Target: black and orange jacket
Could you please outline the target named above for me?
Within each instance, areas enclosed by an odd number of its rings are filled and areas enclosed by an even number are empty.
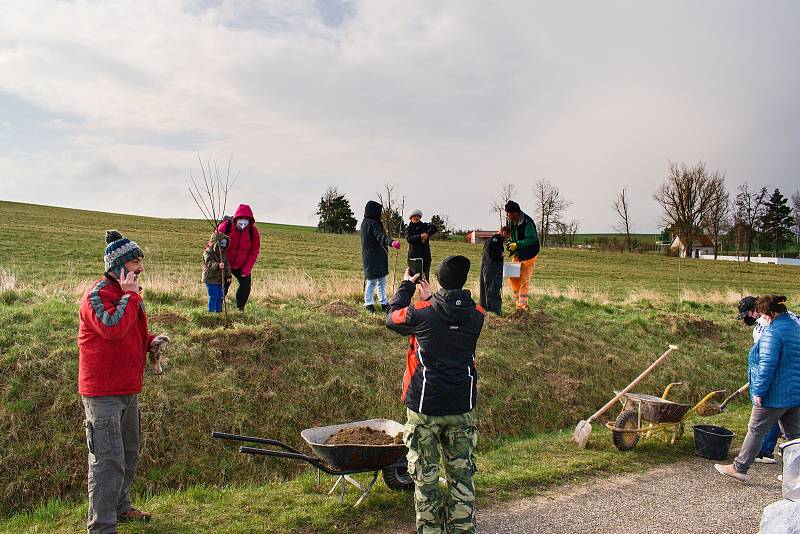
[[[416,412],[434,416],[463,414],[474,409],[477,399],[477,372],[475,362],[476,345],[484,322],[484,310],[472,300],[469,290],[438,290],[429,301],[410,304],[416,288],[410,281],[404,281],[390,302],[386,322],[388,328],[402,335],[411,335],[407,355],[407,365],[403,382],[402,400],[408,408]]]

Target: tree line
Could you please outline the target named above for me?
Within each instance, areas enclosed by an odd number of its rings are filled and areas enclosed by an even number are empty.
[[[710,169],[701,161],[694,165],[670,162],[666,176],[652,197],[662,208],[661,220],[669,234],[677,235],[690,248],[702,236],[707,236],[714,243],[715,255],[724,246],[751,259],[755,245],[767,243],[775,256],[781,255],[792,241],[800,242],[800,191],[796,191],[789,200],[777,187],[770,194],[766,187],[754,188],[747,181],[739,186],[733,196],[727,189],[725,173]],[[533,189],[532,212],[537,224],[541,246],[574,246],[580,223],[575,219],[567,219],[566,214],[571,203],[549,179],[539,179]],[[355,233],[357,220],[348,200],[336,187],[330,185],[320,199],[317,211],[319,231],[331,233]],[[398,236],[405,232],[405,198],[394,185],[388,184],[376,195],[383,208],[382,221],[388,234]],[[623,186],[611,203],[616,222],[613,228],[623,236],[622,249],[631,252],[643,246],[634,238],[628,189]],[[490,211],[498,216],[499,227],[505,224],[505,204],[510,200],[519,199],[521,193],[513,183],[501,183],[499,196],[491,200]],[[453,228],[446,213],[431,216],[431,222],[441,229],[435,239],[449,239],[450,235],[467,233]]]
[[[348,200],[335,186],[329,186],[320,199],[316,213],[318,220],[317,228],[319,232],[340,234],[355,233],[357,220]],[[407,225],[404,215],[405,209],[405,197],[400,195],[396,185],[386,184],[384,190],[376,193],[377,200],[383,207],[381,219],[388,236],[399,236],[405,233]],[[430,238],[436,240],[448,239],[453,232],[448,215],[434,214],[430,219],[431,224],[435,225],[440,230]]]
[[[665,181],[658,188],[653,197],[663,210],[662,222],[691,249],[693,243],[702,235],[707,235],[715,246],[715,258],[723,243],[734,246],[738,256],[744,251],[749,262],[756,241],[766,241],[775,256],[781,255],[792,241],[797,241],[800,230],[800,191],[794,193],[790,202],[777,187],[770,194],[766,187],[754,188],[747,182],[739,186],[734,197],[727,191],[725,173],[709,170],[702,161],[694,165],[670,163]]]

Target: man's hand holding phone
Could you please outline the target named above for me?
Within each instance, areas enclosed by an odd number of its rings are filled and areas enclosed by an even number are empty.
[[[138,275],[134,272],[127,272],[126,274],[124,267],[120,270],[120,279],[119,279],[121,287],[124,292],[133,292],[139,294],[141,289],[138,283]]]

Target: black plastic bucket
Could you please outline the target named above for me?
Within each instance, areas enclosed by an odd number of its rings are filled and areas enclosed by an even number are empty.
[[[712,460],[723,460],[727,458],[732,440],[736,433],[723,427],[711,425],[694,425],[693,428],[695,448],[696,455]]]

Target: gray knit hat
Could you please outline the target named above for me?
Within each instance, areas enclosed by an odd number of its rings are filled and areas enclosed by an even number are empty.
[[[421,210],[417,209],[415,209],[410,213],[409,218],[416,216],[419,216],[421,219],[423,215],[423,214]]]
[[[139,257],[144,257],[144,253],[137,243],[124,237],[116,230],[106,230],[106,241],[108,244],[105,249],[104,260],[106,271],[115,271],[124,266],[125,263]]]

